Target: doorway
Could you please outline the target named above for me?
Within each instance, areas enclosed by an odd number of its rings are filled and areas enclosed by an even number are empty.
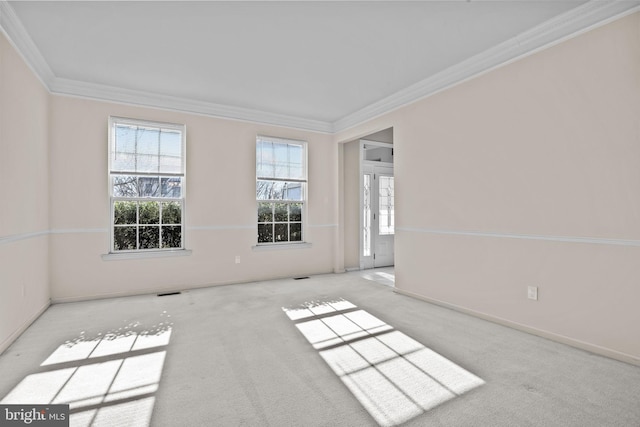
[[[361,140],[361,147],[360,202],[361,222],[360,233],[360,269],[394,266],[395,206],[395,187],[393,165],[393,148],[392,144]]]

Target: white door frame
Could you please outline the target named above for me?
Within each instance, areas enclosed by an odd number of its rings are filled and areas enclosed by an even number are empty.
[[[364,177],[365,173],[373,175],[376,174],[393,175],[393,162],[372,161],[364,160],[365,156],[365,146],[384,147],[393,149],[393,144],[364,140],[360,140],[359,155],[359,196],[360,200],[359,219],[359,243],[360,269],[374,268],[376,266],[375,259],[376,237],[378,233],[378,222],[379,218],[377,200],[377,194],[370,198],[370,202],[372,210],[376,215],[376,221],[371,216],[370,229],[377,231],[371,233],[371,248],[369,256],[365,256],[364,249],[364,208]],[[375,183],[375,192],[377,192],[377,180],[371,179],[371,193],[373,196]],[[393,251],[393,242],[394,236],[391,236],[391,247]]]

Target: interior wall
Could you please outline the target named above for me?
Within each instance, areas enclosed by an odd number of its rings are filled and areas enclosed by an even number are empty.
[[[337,141],[348,141],[375,128],[394,126],[396,197],[396,286],[398,291],[468,312],[633,363],[640,363],[640,341],[635,325],[639,324],[640,276],[640,110],[640,13],[636,13],[565,41],[337,135]],[[527,299],[527,286],[538,286],[539,300]]]
[[[51,287],[53,301],[67,301],[98,297],[152,292],[332,272],[334,265],[333,249],[336,223],[337,149],[330,135],[256,124],[62,96],[52,96],[51,157]],[[108,252],[110,219],[107,175],[107,122],[109,115],[186,124],[187,145],[186,206],[186,248],[192,250],[191,256],[104,261],[101,256]],[[312,247],[256,251],[252,247],[256,244],[255,143],[257,134],[304,140],[308,142],[308,164],[307,240]],[[235,263],[236,256],[240,256],[240,264]]]
[[[49,305],[48,260],[48,102],[49,94],[0,31],[0,184],[3,191],[0,212],[0,353],[14,340]]]
[[[345,196],[344,207],[345,211],[344,218],[344,246],[345,268],[348,270],[360,269],[360,175],[360,144],[359,139],[348,143],[344,144],[344,190]]]

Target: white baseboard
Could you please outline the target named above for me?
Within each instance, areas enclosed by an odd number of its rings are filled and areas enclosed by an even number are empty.
[[[8,337],[0,343],[0,355],[30,326],[40,315],[42,315],[51,304],[51,300],[47,300],[47,302],[32,316],[28,319],[17,329]]]
[[[281,276],[276,276],[264,278],[247,278],[242,280],[232,281],[210,282],[186,285],[180,285],[163,288],[148,288],[130,291],[124,291],[103,293],[89,294],[77,296],[61,297],[52,296],[51,300],[51,304],[56,304],[78,302],[102,299],[147,295],[151,295],[160,293],[185,292],[198,289],[221,286],[237,285],[276,280],[285,280],[300,276],[311,276],[327,274],[335,274],[331,271],[318,271],[312,272]]]
[[[495,316],[480,312],[460,306],[428,297],[405,290],[394,288],[394,292],[407,296],[450,309],[505,326],[577,348],[596,354],[627,363],[638,366],[640,366],[640,357],[635,356],[604,347],[551,332],[539,329]]]
[[[52,304],[58,304],[78,302],[115,298],[159,294],[177,292],[188,292],[189,290],[193,290],[210,287],[232,285],[246,283],[250,282],[221,282],[219,283],[208,283],[199,285],[179,286],[164,288],[150,288],[130,291],[111,292],[107,293],[91,294],[67,297],[54,297],[50,300]]]

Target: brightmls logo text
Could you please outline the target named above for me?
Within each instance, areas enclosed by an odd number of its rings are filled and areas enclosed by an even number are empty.
[[[41,410],[39,413],[34,407],[30,410],[25,411],[24,409],[20,409],[20,411],[11,411],[7,408],[3,408],[5,409],[5,419],[8,421],[22,421],[26,424],[30,424],[34,421],[46,421],[47,419],[46,414],[47,416],[46,410]]]
[[[69,405],[13,405],[0,405],[0,427],[27,426],[50,427],[69,427]]]

